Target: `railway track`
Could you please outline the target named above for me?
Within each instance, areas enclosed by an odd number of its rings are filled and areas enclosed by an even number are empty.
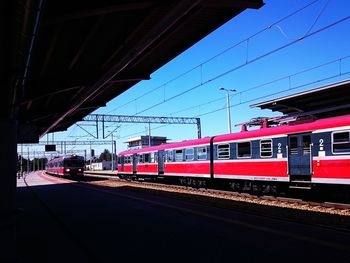
[[[91,181],[85,181],[85,183],[96,184],[96,185],[114,187],[126,186],[174,193],[179,193],[228,200],[239,202],[251,203],[266,206],[271,206],[284,208],[330,214],[344,216],[349,216],[350,221],[350,204],[339,203],[331,202],[309,201],[297,198],[266,196],[258,196],[247,193],[240,193],[231,191],[219,190],[215,189],[195,188],[187,186],[177,185],[172,185],[160,183],[141,181],[131,181],[119,178],[115,176],[101,175],[90,175],[86,178],[103,178],[109,180]]]

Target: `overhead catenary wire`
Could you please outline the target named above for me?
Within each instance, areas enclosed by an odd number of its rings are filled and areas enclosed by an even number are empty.
[[[330,1],[331,0],[327,0],[327,1],[323,7],[320,11],[318,15],[313,23],[310,27],[308,31],[304,34],[306,35],[309,34],[318,21],[319,19],[322,15],[326,9]]]
[[[171,97],[167,99],[153,105],[135,114],[136,115],[140,114],[158,106],[167,102],[183,95],[187,93],[204,85],[222,77],[235,71],[247,65],[257,61],[276,52],[288,47],[298,42],[306,39],[319,33],[324,31],[349,19],[350,17],[350,16],[347,16],[343,18],[338,20],[304,36],[292,41],[266,53],[255,58],[249,61],[248,62],[235,67],[222,73],[217,75],[210,79],[204,82],[194,86]]]
[[[348,19],[349,19],[349,17],[345,17],[345,18],[339,20],[327,26],[315,31],[288,43],[287,44],[269,52],[261,56],[263,56],[267,56],[271,54],[289,46],[306,38],[321,32],[327,29]],[[164,99],[162,103],[158,103],[142,111],[137,113],[138,114],[139,114],[148,110],[152,108],[156,107],[173,99],[189,92],[194,89],[210,82],[221,77],[226,75],[235,70],[238,68],[234,68],[229,71],[224,72],[205,82],[201,83],[201,85],[197,85],[189,90],[184,92],[179,93],[172,97],[165,100]],[[256,61],[255,59],[261,59],[262,57],[260,56],[254,59],[249,61],[249,63]],[[131,101],[134,101],[141,98],[142,97],[146,95],[144,94]],[[206,114],[211,114],[209,113],[205,113],[199,116],[203,116]],[[313,27],[312,25],[308,31],[309,32]],[[164,83],[163,85],[159,86],[159,88],[164,87]],[[181,76],[179,74],[179,76],[178,76],[172,79],[175,79]],[[200,106],[201,105],[196,105],[198,106],[193,106],[192,108]],[[313,1],[315,2],[310,3],[310,5],[316,2],[318,1]],[[347,75],[346,71],[345,73],[341,75]],[[148,94],[152,91],[150,91],[145,94]],[[186,71],[188,72],[182,73],[185,74],[190,71]],[[246,92],[249,90],[246,90],[242,92]],[[199,64],[203,66],[203,63]],[[246,63],[242,66],[244,66],[248,63]],[[167,82],[168,84],[171,80]],[[216,99],[217,101],[221,99]],[[270,96],[272,95],[268,95],[266,96]],[[291,76],[290,74],[289,77]],[[268,84],[263,84],[266,85]]]
[[[291,90],[299,89],[313,84],[332,79],[337,77],[349,75],[350,71],[345,71],[347,72],[341,72],[325,78],[320,79],[305,83],[302,84],[294,87],[289,87],[280,91],[271,93],[261,96],[250,99],[249,100],[241,101],[240,102],[229,106],[229,108],[231,108],[239,106],[245,104],[254,102],[260,100],[276,95],[287,92]],[[191,117],[196,117],[196,118],[212,114],[221,111],[228,109],[227,108],[226,104],[225,106],[197,115]],[[161,125],[156,127],[154,127],[150,130],[154,130],[162,128],[168,126],[166,123],[165,125]],[[136,133],[126,135],[120,138],[127,138],[134,135],[140,134],[140,132],[136,132]],[[330,64],[328,63],[323,63],[326,64]],[[260,86],[262,85],[257,85]]]
[[[202,83],[196,85],[177,94],[153,105],[136,113],[135,115],[137,115],[145,112],[158,106],[168,102],[183,95],[188,93],[193,90],[197,89],[202,86],[229,74],[238,70],[250,64],[260,60],[279,51],[308,38],[324,31],[349,19],[350,19],[350,16],[347,16],[323,27],[317,30],[295,40],[289,42],[279,47],[265,53],[249,61],[224,72],[215,76],[212,78]]]
[[[289,14],[270,24],[257,32],[254,33],[248,37],[238,42],[223,50],[206,60],[192,68],[180,74],[160,85],[152,89],[121,105],[107,112],[107,114],[122,108],[146,96],[161,88],[163,88],[167,85],[171,83],[193,71],[199,68],[201,69],[201,84],[202,82],[202,67],[213,60],[235,48],[246,42],[249,42],[253,38],[259,35],[275,26],[284,21],[290,18],[311,6],[321,0],[315,0],[298,9]],[[248,60],[245,61],[248,62]]]
[[[350,58],[350,55],[347,55],[340,58],[323,63],[294,73],[266,82],[256,85],[252,87],[239,92],[235,93],[230,96],[234,97],[236,96],[240,96],[243,94],[262,87],[266,86],[288,79],[290,80],[291,78],[301,74],[305,73],[333,64],[337,62],[341,65],[341,62],[345,60]],[[198,107],[207,105],[218,101],[223,100],[227,97],[223,96],[222,97],[199,104],[174,112],[170,113],[171,114],[176,114],[190,110]]]
[[[321,0],[315,0],[311,2],[300,8],[281,18],[265,27],[257,32],[254,33],[248,37],[236,43],[222,51],[218,53],[196,66],[178,75],[157,87],[156,87],[149,91],[127,102],[120,106],[107,112],[109,113],[132,103],[144,97],[161,88],[165,88],[169,84],[195,70],[199,68],[202,69],[203,66],[211,61],[224,54],[236,47],[244,43],[270,29],[274,26],[290,18],[311,6]],[[135,116],[147,111],[158,106],[168,102],[189,92],[209,83],[214,80],[224,76],[229,73],[223,74],[225,75],[215,77],[206,81],[202,82],[202,75],[201,78],[200,84],[193,87],[171,97],[165,99],[165,95],[162,101],[155,104],[149,107],[138,112],[136,109]],[[256,61],[257,59],[252,60],[248,61],[248,57],[244,64],[240,65],[236,70],[247,65],[252,63]]]
[[[288,91],[293,90],[300,88],[317,83],[335,78],[340,76],[340,75],[338,74],[330,76],[329,76],[325,78],[316,80],[317,81],[313,81],[299,85],[295,87],[291,87],[287,89],[285,89],[281,91],[271,93],[266,95],[251,99],[243,101],[239,103],[232,105],[229,106],[230,108],[244,104],[250,103],[259,100],[264,99],[268,97],[274,96]],[[195,117],[199,117],[217,112],[226,109],[226,105],[225,107],[211,111],[204,113],[200,115],[195,116]],[[350,71],[340,74],[343,76],[348,75],[350,74]]]
[[[345,60],[350,58],[350,55],[347,55],[318,65],[310,67],[294,73],[257,85],[232,95],[233,96],[239,96],[247,92],[269,85],[276,83],[280,81],[288,79],[291,80],[291,78],[301,74],[305,73],[339,62],[339,65]],[[335,77],[347,75],[347,72],[341,72],[341,66],[339,66],[339,71],[340,72],[336,74],[321,80],[314,81],[301,85],[294,87],[289,86],[288,88],[283,90],[276,93],[269,94],[262,97],[255,98],[251,100],[247,101],[243,101],[243,102],[233,106],[237,106],[246,103],[256,101],[256,100],[275,95],[295,89],[299,88],[328,79],[334,78]],[[202,106],[203,106],[225,99],[225,97],[221,97],[216,99],[200,104],[193,106],[177,111],[167,114],[172,115]],[[195,116],[196,117],[200,117],[226,109],[226,106],[221,108],[205,113]],[[137,132],[120,138],[125,138],[132,135],[139,134],[141,132]],[[163,127],[169,125],[163,125],[152,128],[151,130],[157,129],[157,127]],[[87,137],[86,135],[81,137]]]

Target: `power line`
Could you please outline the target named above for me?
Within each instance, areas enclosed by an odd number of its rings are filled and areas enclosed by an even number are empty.
[[[117,110],[126,106],[133,102],[137,102],[138,99],[142,98],[155,91],[188,74],[189,73],[199,68],[220,56],[226,53],[236,47],[237,47],[246,42],[248,42],[253,38],[268,30],[280,23],[286,20],[314,4],[320,0],[315,0],[304,6],[285,16],[248,37],[238,42],[216,54],[203,62],[192,68],[178,75],[164,83],[137,97],[109,111],[108,113]],[[201,82],[202,84],[202,79]]]
[[[331,0],[328,0],[325,4],[323,8],[322,8],[320,12],[313,23],[310,27],[309,29],[305,34],[305,35],[309,34],[309,33],[315,25],[316,24],[318,20],[321,16],[327,7],[330,1]]]
[[[297,89],[310,85],[317,83],[335,78],[340,76],[344,76],[350,74],[350,71],[346,71],[348,72],[341,73],[340,75],[338,74],[326,77],[327,78],[320,79],[297,86],[288,88],[289,89],[284,89],[284,90],[272,93],[266,95],[251,99],[232,105],[230,105],[230,108],[244,104],[249,103],[269,97],[283,93],[288,91]],[[195,116],[198,117],[199,117],[217,112],[226,109],[226,105],[225,107],[218,109],[205,113]]]
[[[202,83],[196,85],[173,96],[167,99],[157,103],[135,114],[136,115],[143,113],[160,105],[170,101],[183,95],[202,86],[229,74],[250,64],[260,60],[279,51],[299,42],[317,34],[324,31],[349,19],[350,17],[350,16],[347,16],[315,31],[281,46],[255,58],[247,62],[235,67],[220,74]]]
[[[305,87],[313,84],[332,79],[337,77],[344,76],[350,74],[350,70],[346,72],[340,72],[331,76],[302,84],[294,87],[289,87],[286,89],[280,91],[267,94],[268,95],[261,96],[244,101],[242,101],[239,103],[232,105],[229,106],[230,108],[253,102],[259,100],[276,95],[293,90]],[[266,83],[262,84],[256,86],[241,92],[242,93],[264,86],[268,84],[271,84],[277,81],[288,78],[290,76],[295,76],[299,74],[307,72],[311,70],[319,68],[323,66],[331,64],[338,61],[342,61],[342,60],[350,57],[350,56],[346,56],[335,60],[333,60],[311,68],[300,71],[291,75],[274,80]],[[218,112],[227,109],[227,108],[228,107],[224,106],[222,107],[202,114],[200,114],[193,117],[200,117]],[[168,126],[169,125],[162,125],[152,128],[152,130],[153,130]],[[126,138],[133,135],[140,134],[138,133],[134,133],[121,137],[122,138]],[[217,98],[216,100],[210,101],[203,104],[202,105],[204,105],[218,100]],[[194,108],[199,106],[201,105],[196,105],[190,108]],[[236,93],[235,95],[232,96],[236,96]]]
[[[340,65],[342,61],[350,58],[350,55],[323,63],[316,66],[311,67],[295,73],[278,78],[258,85],[252,87],[242,91],[236,93],[232,95],[232,97],[239,96],[250,91],[269,85],[288,79],[291,80],[291,78],[301,74],[315,70],[335,63],[339,62]],[[213,103],[218,101],[223,100],[227,97],[223,96],[222,97],[199,104],[174,112],[170,113],[171,114],[177,114],[183,112]]]
[[[247,62],[246,63],[239,66],[231,69],[218,75],[213,78],[208,80],[205,82],[195,86],[174,96],[152,106],[142,111],[137,113],[138,114],[142,113],[150,109],[158,106],[173,99],[185,94],[199,87],[212,81],[222,77],[249,64],[254,62],[274,53],[292,45],[307,38],[319,33],[347,20],[350,18],[349,16],[347,16],[328,25],[320,29],[306,35],[288,43],[280,47],[266,53]],[[341,75],[345,75],[348,73],[345,73]],[[141,96],[137,98],[137,99],[141,97]],[[161,87],[164,85],[160,86]]]

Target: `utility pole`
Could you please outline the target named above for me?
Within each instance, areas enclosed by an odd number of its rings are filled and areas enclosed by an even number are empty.
[[[230,134],[232,132],[231,127],[231,121],[230,106],[231,108],[230,103],[230,94],[228,93],[232,92],[236,92],[236,90],[234,89],[226,89],[221,87],[220,89],[219,87],[219,90],[223,90],[227,92],[227,98],[226,96],[227,101],[226,105],[227,109],[228,123],[228,130]]]
[[[149,121],[148,125],[149,123],[149,133],[148,131],[149,137],[149,147],[151,147],[151,126]]]

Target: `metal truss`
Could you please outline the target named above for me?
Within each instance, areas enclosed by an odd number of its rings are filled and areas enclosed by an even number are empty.
[[[24,146],[28,146],[47,145],[62,145],[66,146],[71,145],[109,145],[111,144],[111,140],[89,140],[87,141],[49,141],[51,142],[43,141],[39,141],[39,143],[27,144],[21,144]]]
[[[200,118],[178,117],[167,117],[145,116],[136,116],[118,115],[114,115],[94,114],[90,114],[83,118],[83,121],[94,121],[107,122],[130,123],[148,123],[171,124],[196,124],[200,122]]]
[[[64,153],[60,151],[59,150],[50,152],[44,151],[33,151],[35,150],[28,151],[26,150],[21,153],[22,152],[17,152],[18,157],[19,156],[23,156],[23,158],[26,158],[28,156],[38,158],[40,158],[44,156],[56,155],[63,154],[67,154],[82,153],[86,154],[86,150],[68,150]]]
[[[83,118],[83,121],[96,122],[96,132],[97,134],[95,138],[98,138],[98,123],[102,121],[102,126],[103,138],[108,137],[111,133],[105,137],[105,129],[104,122],[125,123],[147,123],[150,125],[151,123],[166,124],[196,124],[197,128],[198,138],[201,138],[201,127],[200,118],[178,117],[168,117],[146,116],[139,116],[117,115],[94,114],[90,114]],[[83,129],[79,124],[78,126]],[[119,128],[119,125],[115,130]],[[90,133],[84,129],[86,132]]]

